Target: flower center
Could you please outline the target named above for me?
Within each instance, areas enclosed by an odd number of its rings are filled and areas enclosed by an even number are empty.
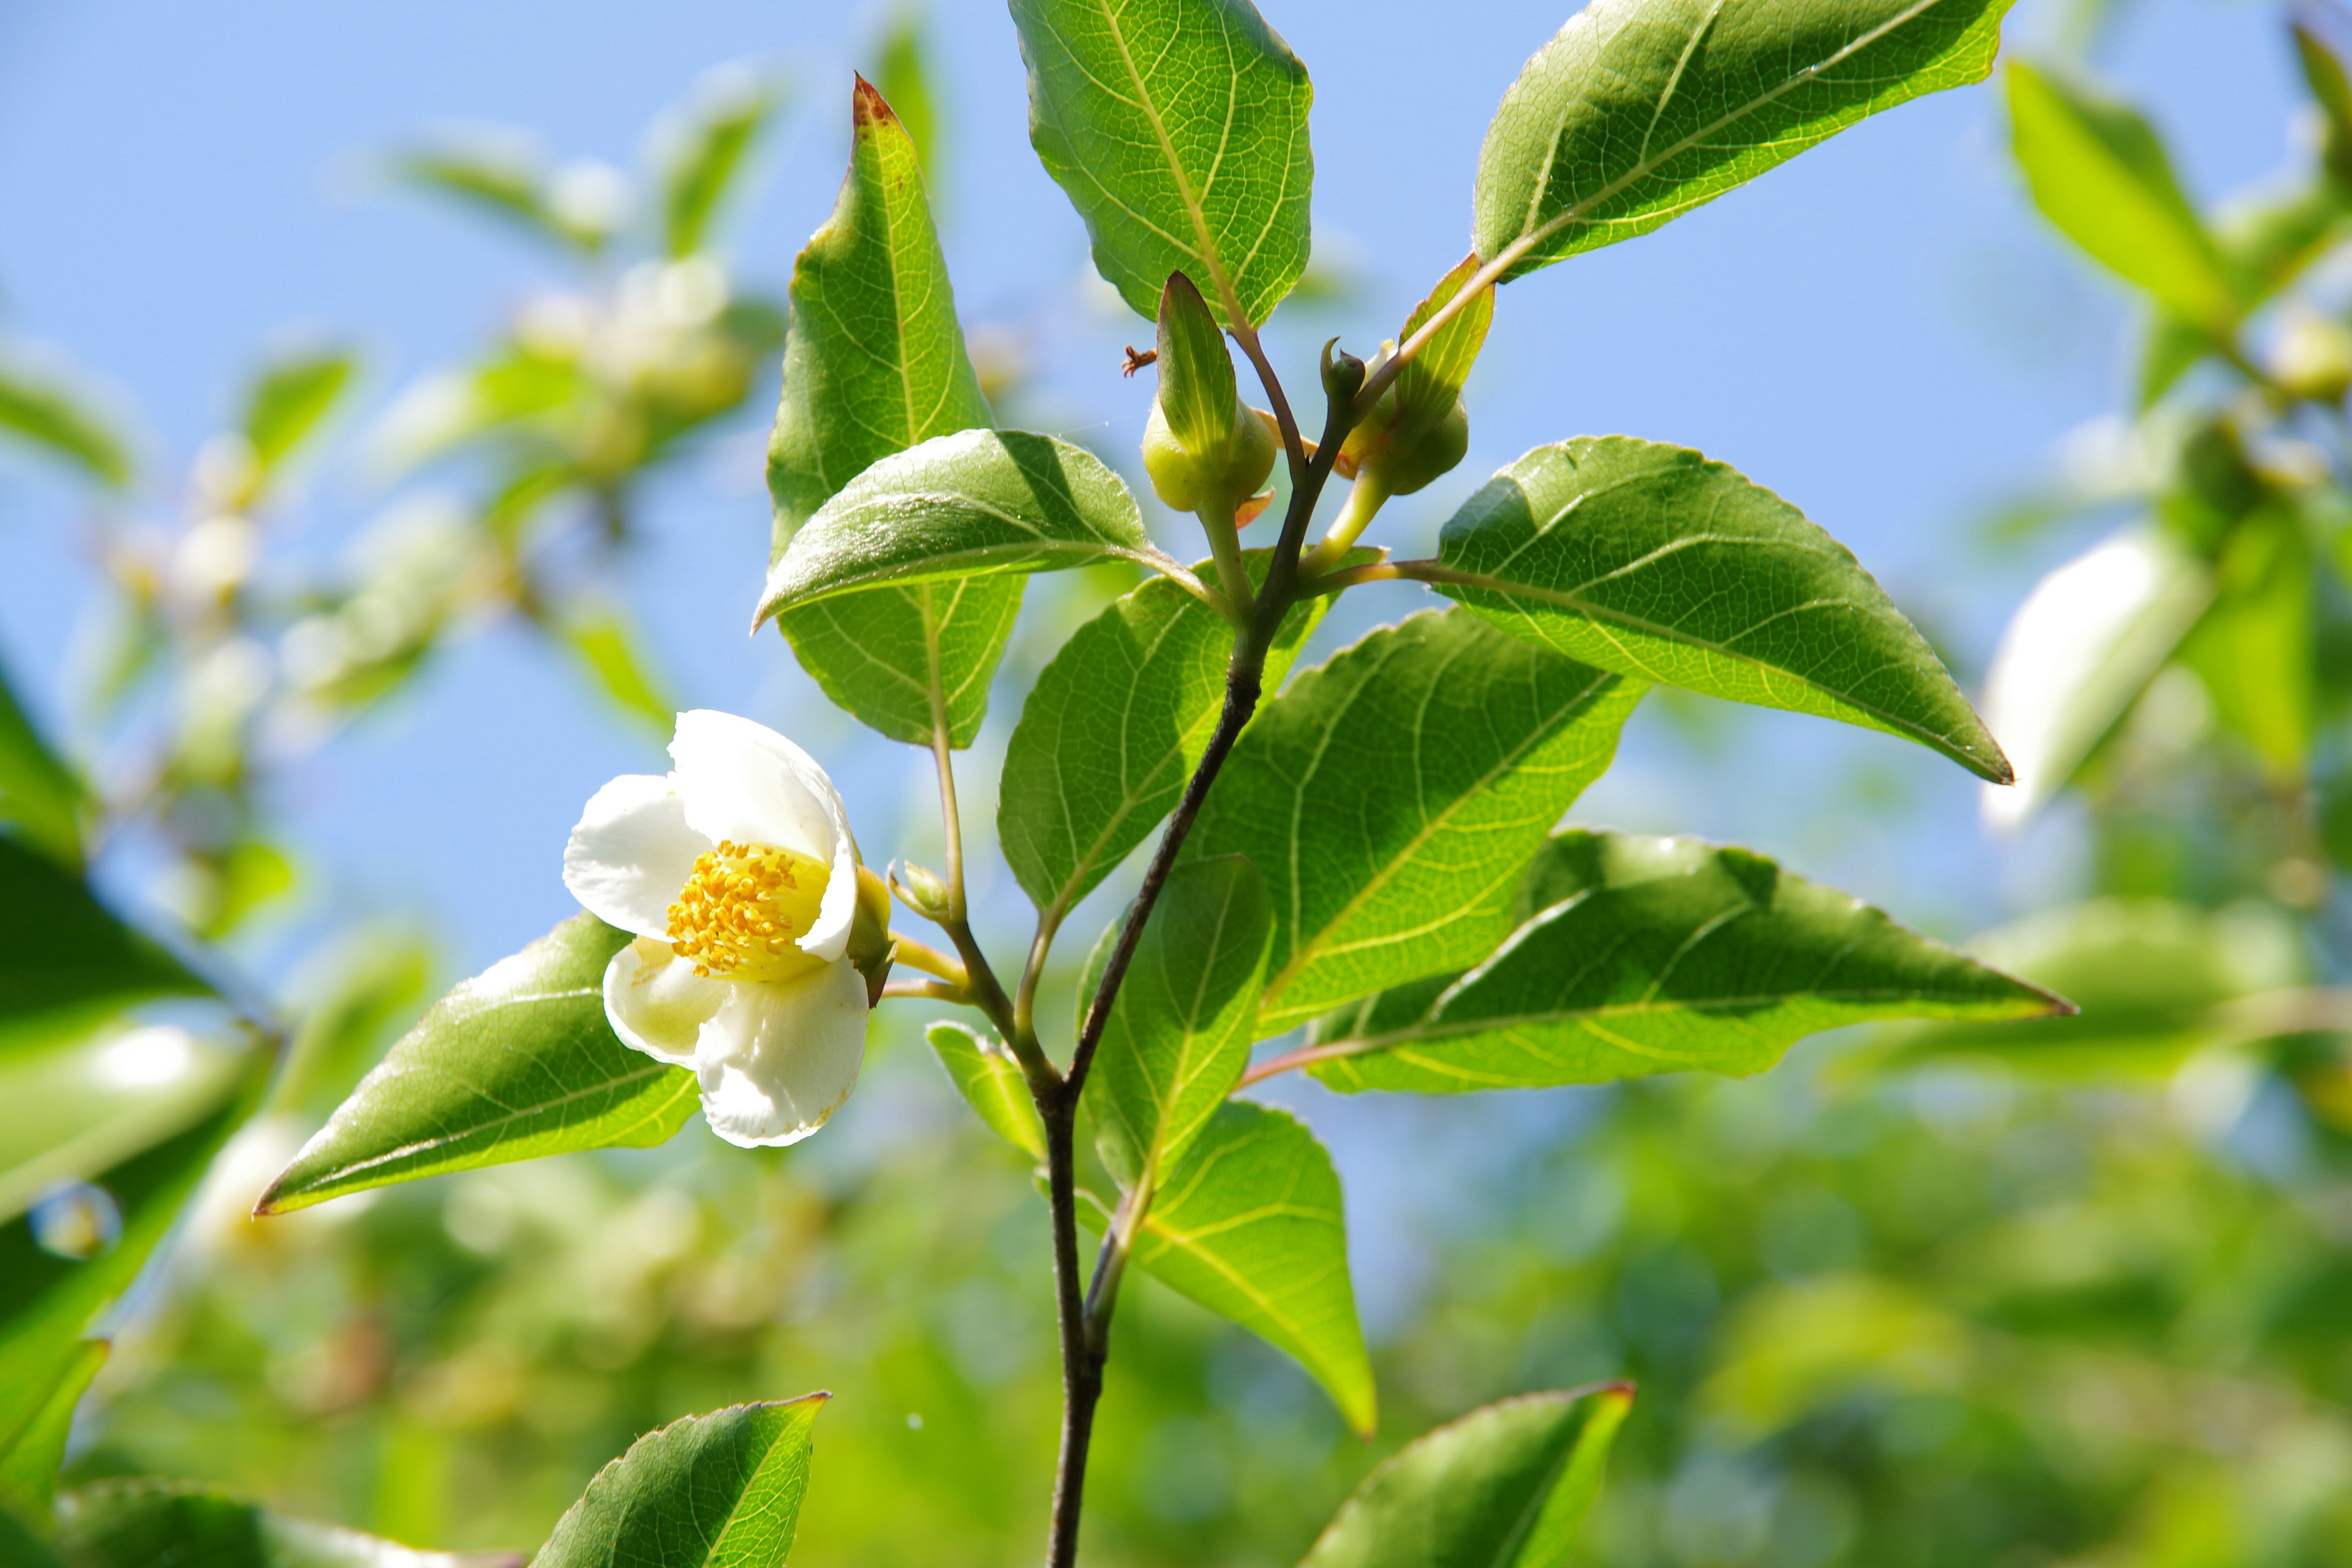
[[[697,975],[742,981],[777,981],[822,968],[825,962],[801,950],[796,943],[814,926],[829,875],[828,867],[808,856],[778,847],[724,841],[698,858],[677,899],[667,910],[671,952],[693,963]]]

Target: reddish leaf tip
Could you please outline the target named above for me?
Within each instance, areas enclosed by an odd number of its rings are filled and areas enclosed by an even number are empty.
[[[897,116],[878,89],[860,73],[855,73],[853,119],[855,126],[861,128],[886,123],[897,124]]]

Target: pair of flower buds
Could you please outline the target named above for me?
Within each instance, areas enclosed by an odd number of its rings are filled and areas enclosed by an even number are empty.
[[[1274,416],[1249,405],[1239,395],[1233,360],[1217,321],[1196,287],[1181,271],[1171,274],[1162,292],[1157,339],[1158,389],[1142,443],[1143,463],[1156,495],[1171,509],[1198,514],[1211,529],[1248,524],[1272,500],[1266,489],[1279,447]],[[1333,467],[1359,487],[1349,510],[1365,520],[1389,496],[1412,494],[1460,463],[1467,449],[1468,422],[1456,383],[1444,377],[1399,377],[1392,381],[1344,441]],[[1342,354],[1339,363],[1355,365],[1354,386],[1377,372],[1396,348],[1391,342],[1367,368]],[[1327,385],[1334,373],[1327,352]]]

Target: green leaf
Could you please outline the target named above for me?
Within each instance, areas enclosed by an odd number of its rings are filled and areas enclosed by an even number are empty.
[[[78,877],[37,850],[0,834],[0,1019],[12,1022],[65,1011],[118,1010],[133,1003],[162,996],[209,994],[209,988],[163,949],[128,928],[99,902]]]
[[[606,214],[566,213],[554,199],[537,154],[525,139],[511,133],[488,132],[393,155],[386,169],[394,179],[567,247],[594,254],[607,239]]]
[[[847,483],[877,461],[932,438],[993,424],[964,344],[912,137],[879,94],[861,79],[854,92],[852,160],[835,212],[795,262],[782,396],[768,460],[775,509],[774,553],[781,558],[793,534]],[[880,588],[785,611],[779,622],[798,659],[834,702],[894,739],[927,744],[942,718],[956,747],[969,746],[984,715],[989,687],[1023,597],[1018,579]]]
[[[2263,1037],[2263,1009],[2242,999],[2302,994],[2301,939],[2290,924],[2242,905],[2218,912],[2162,900],[2110,898],[2037,912],[1973,938],[1970,946],[1983,960],[2067,997],[2080,1011],[2015,1025],[1964,1020],[1897,1026],[1884,1030],[1862,1065],[1884,1070],[1955,1056],[1989,1059],[2032,1074],[2065,1079],[2158,1079],[2170,1075],[2191,1053],[2216,1045]]]
[[[1631,1383],[1607,1383],[1572,1390],[1525,1394],[1489,1405],[1421,1436],[1379,1467],[1346,1502],[1302,1561],[1301,1568],[1555,1568],[1567,1562],[1575,1533],[1599,1494],[1609,1450],[1635,1397]]]
[[[347,1194],[432,1175],[583,1149],[656,1146],[676,1133],[698,1102],[694,1074],[659,1062],[623,1045],[607,1022],[601,986],[605,966],[631,938],[583,913],[444,996],[393,1049],[270,1185],[257,1206],[257,1215],[280,1214]]]
[[[108,1355],[109,1342],[93,1340],[78,1343],[56,1375],[44,1402],[13,1430],[0,1430],[0,1511],[47,1528],[49,1522],[58,1474],[62,1464],[75,1409]]]
[[[273,474],[315,433],[350,386],[358,370],[358,356],[347,348],[331,347],[280,357],[264,364],[247,391],[241,426],[260,475]]]
[[[2278,294],[2341,242],[2352,219],[2352,190],[2324,179],[2280,191],[2259,190],[2248,199],[2231,203],[2218,214],[2212,226],[2215,239],[2232,275],[2242,305],[2250,310]],[[2210,348],[2212,333],[2204,334]]]
[[[43,1246],[30,1216],[22,1215],[0,1227],[0,1434],[28,1431],[85,1353],[79,1346],[105,1309],[130,1286],[171,1226],[218,1152],[257,1104],[272,1065],[268,1053],[256,1049],[247,1056],[243,1071],[203,1121],[99,1174],[95,1182],[121,1217],[119,1234],[87,1258],[69,1257]]]
[[[2266,510],[2241,522],[2229,535],[2216,567],[2219,595],[2183,650],[2202,679],[2222,723],[2247,742],[2273,780],[2284,788],[2302,789],[2313,738],[2316,662],[2314,650],[2315,565],[2298,518],[2278,510]]]
[[[1016,879],[1052,926],[1108,875],[1176,805],[1214,729],[1224,694],[1234,633],[1228,622],[1170,580],[1155,577],[1114,602],[1070,637],[1039,675],[1007,747],[999,797],[998,837]],[[1264,688],[1277,690],[1292,661],[1329,602],[1318,596],[1290,610],[1267,655]],[[1244,565],[1255,584],[1263,582],[1270,551],[1244,552]]]
[[[1147,922],[1109,1015],[1086,1089],[1104,1163],[1125,1187],[1148,1187],[1182,1153],[1225,1100],[1248,1064],[1258,995],[1263,987],[1273,931],[1273,912],[1265,880],[1247,859],[1227,857],[1185,863],[1171,872]],[[1089,1006],[1124,915],[1099,942],[1078,988],[1080,1015]]]
[[[2020,62],[2011,62],[2008,78],[2015,153],[2036,204],[2049,220],[2101,264],[2177,314],[2213,328],[2226,328],[2241,311],[2220,251],[2178,182],[2161,142],[2145,120],[2124,104]]]
[[[1532,450],[1466,501],[1442,531],[1440,589],[1514,635],[1601,668],[1720,698],[1825,716],[1915,740],[1999,784],[2010,780],[2008,762],[1934,653],[1851,552],[1777,495],[1691,450],[1620,437],[1581,437]]]
[[[2298,60],[2312,97],[2323,115],[2322,163],[2329,176],[2340,184],[2352,186],[2352,79],[2338,56],[2300,20],[2290,27]]]
[[[1377,1426],[1375,1384],[1359,1325],[1347,1264],[1345,1223],[1339,1179],[1327,1152],[1307,1129],[1286,1111],[1238,1100],[1221,1105],[1183,1157],[1167,1171],[1135,1243],[1134,1262],[1177,1292],[1246,1328],[1297,1359],[1326,1388],[1352,1430],[1368,1438]]]
[[[78,386],[58,371],[13,353],[0,353],[0,430],[68,465],[109,489],[127,489],[134,473],[128,439]]]
[[[457,1554],[413,1549],[341,1527],[286,1517],[251,1502],[186,1482],[138,1479],[101,1483],[67,1494],[59,1503],[59,1549],[75,1568],[520,1568],[520,1554]]]
[[[785,347],[782,397],[769,453],[769,481],[776,513],[775,552],[828,501],[875,462],[940,436],[991,426],[992,419],[968,355],[912,140],[879,93],[861,79],[854,91],[852,158],[835,210],[796,258],[791,287],[792,318]]]
[[[1012,0],[1029,79],[1032,142],[1041,160],[1087,224],[1097,268],[1139,315],[1156,320],[1162,284],[1181,269],[1198,279],[1228,326],[1235,308],[1252,325],[1262,323],[1298,279],[1307,262],[1312,163],[1307,121],[1313,93],[1305,68],[1247,0]]]
[[[390,1043],[424,1008],[434,970],[434,949],[420,931],[396,924],[368,922],[358,926],[305,965],[294,990],[298,1022],[289,1051],[272,1094],[272,1106],[311,1122],[322,1121],[381,1058]]]
[[[1089,452],[1057,438],[1019,432],[969,431],[936,437],[875,464],[823,506],[794,536],[771,573],[758,621],[830,597],[889,584],[908,584],[1077,567],[1120,558],[1160,568],[1170,565],[1148,542],[1135,501],[1121,480]]]
[[[2144,413],[2155,405],[2188,373],[2217,347],[2211,331],[2158,309],[2146,323],[2136,386],[2137,411]]]
[[[2004,633],[1986,680],[1986,710],[1992,728],[2003,737],[2015,771],[2015,788],[1986,793],[1985,820],[2003,829],[2018,827],[2067,784],[2175,652],[2213,596],[2213,574],[2166,531],[2143,526],[2118,534],[2043,578],[2017,611]]]
[[[1894,923],[1880,910],[1783,871],[1760,855],[1693,841],[1573,831],[1557,837],[1529,868],[1520,902],[1530,914],[1492,957],[1463,975],[1424,979],[1318,1020],[1300,1058],[1321,1082],[1342,1092],[1380,1089],[1431,1093],[1591,1083],[1695,1068],[1741,1077],[1765,1069],[1803,1036],[1866,1020],[1901,1017],[2018,1019],[2065,1011],[2068,1004]]]
[[[677,708],[666,695],[648,670],[648,661],[633,626],[622,614],[610,608],[590,607],[562,622],[559,635],[618,712],[650,727],[656,733],[666,737],[674,728]]]
[[[1494,308],[1494,286],[1488,285],[1445,323],[1402,370],[1395,384],[1396,403],[1406,417],[1433,418],[1451,409],[1458,398],[1491,326]],[[1452,268],[1409,315],[1397,341],[1406,342],[1463,289],[1478,269],[1481,258],[1474,253]]]
[[[1044,1128],[1020,1067],[1005,1048],[992,1038],[955,1022],[940,1021],[929,1026],[925,1036],[961,1096],[991,1130],[1042,1163],[1047,1158]]]
[[[690,256],[707,248],[709,226],[751,148],[778,108],[782,98],[775,84],[744,73],[730,72],[721,75],[714,90],[694,107],[663,161],[660,176],[665,248],[672,258]]]
[[[1510,900],[1528,860],[1579,794],[1608,767],[1622,727],[1643,687],[1507,637],[1468,614],[1429,610],[1375,632],[1297,680],[1257,715],[1229,759],[1187,847],[1193,857],[1243,854],[1264,872],[1274,900],[1276,931],[1258,1036],[1275,1035],[1338,1004],[1439,970],[1459,969],[1486,953],[1510,930]]]
[[[0,821],[60,862],[78,865],[81,858],[81,815],[90,797],[77,773],[46,743],[6,679],[5,671],[0,671]]]
[[[882,45],[874,82],[902,124],[919,163],[932,168],[939,151],[937,137],[938,115],[927,62],[923,16],[919,11],[911,7],[898,11]]]
[[[1489,261],[1514,253],[1506,281],[1571,255],[1643,234],[1723,194],[1871,114],[1929,92],[1979,80],[1990,70],[2008,0],[1594,0],[1531,59],[1507,92],[1485,138],[1474,196],[1474,246]]]
[[[60,1183],[88,1179],[176,1134],[215,1111],[247,1071],[244,1053],[205,1043],[175,1026],[159,1025],[59,1038],[0,1053],[0,1221],[24,1214],[45,1191]]]
[[[607,1568],[637,1563],[670,1568],[784,1568],[809,1479],[812,1425],[829,1394],[817,1393],[787,1402],[742,1405],[701,1416],[685,1417],[640,1438],[594,1479],[532,1562],[532,1568]]]
[[[798,660],[833,702],[893,740],[927,745],[940,727],[957,750],[971,746],[985,717],[991,684],[1021,607],[1024,584],[1020,578],[985,577],[949,583],[924,583],[909,588],[887,587],[829,598],[787,612],[778,618]]]

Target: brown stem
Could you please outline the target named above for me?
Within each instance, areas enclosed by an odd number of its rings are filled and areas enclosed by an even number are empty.
[[[1076,1236],[1076,1125],[1080,1096],[1109,1014],[1145,927],[1207,794],[1261,700],[1265,658],[1286,614],[1298,595],[1298,555],[1316,505],[1355,417],[1349,399],[1329,398],[1324,438],[1309,458],[1254,331],[1234,334],[1267,384],[1293,464],[1294,484],[1285,521],[1254,611],[1235,637],[1223,706],[1204,753],[1170,820],[1123,923],[1087,1011],[1067,1071],[1046,1082],[1033,1073],[1029,1079],[1045,1131],[1065,1405],[1047,1568],[1074,1568],[1094,1414],[1101,1396],[1109,1325],[1126,1257],[1118,1219],[1110,1226],[1091,1291],[1082,1290]],[[1032,969],[1042,963],[1042,952],[1033,952]]]

